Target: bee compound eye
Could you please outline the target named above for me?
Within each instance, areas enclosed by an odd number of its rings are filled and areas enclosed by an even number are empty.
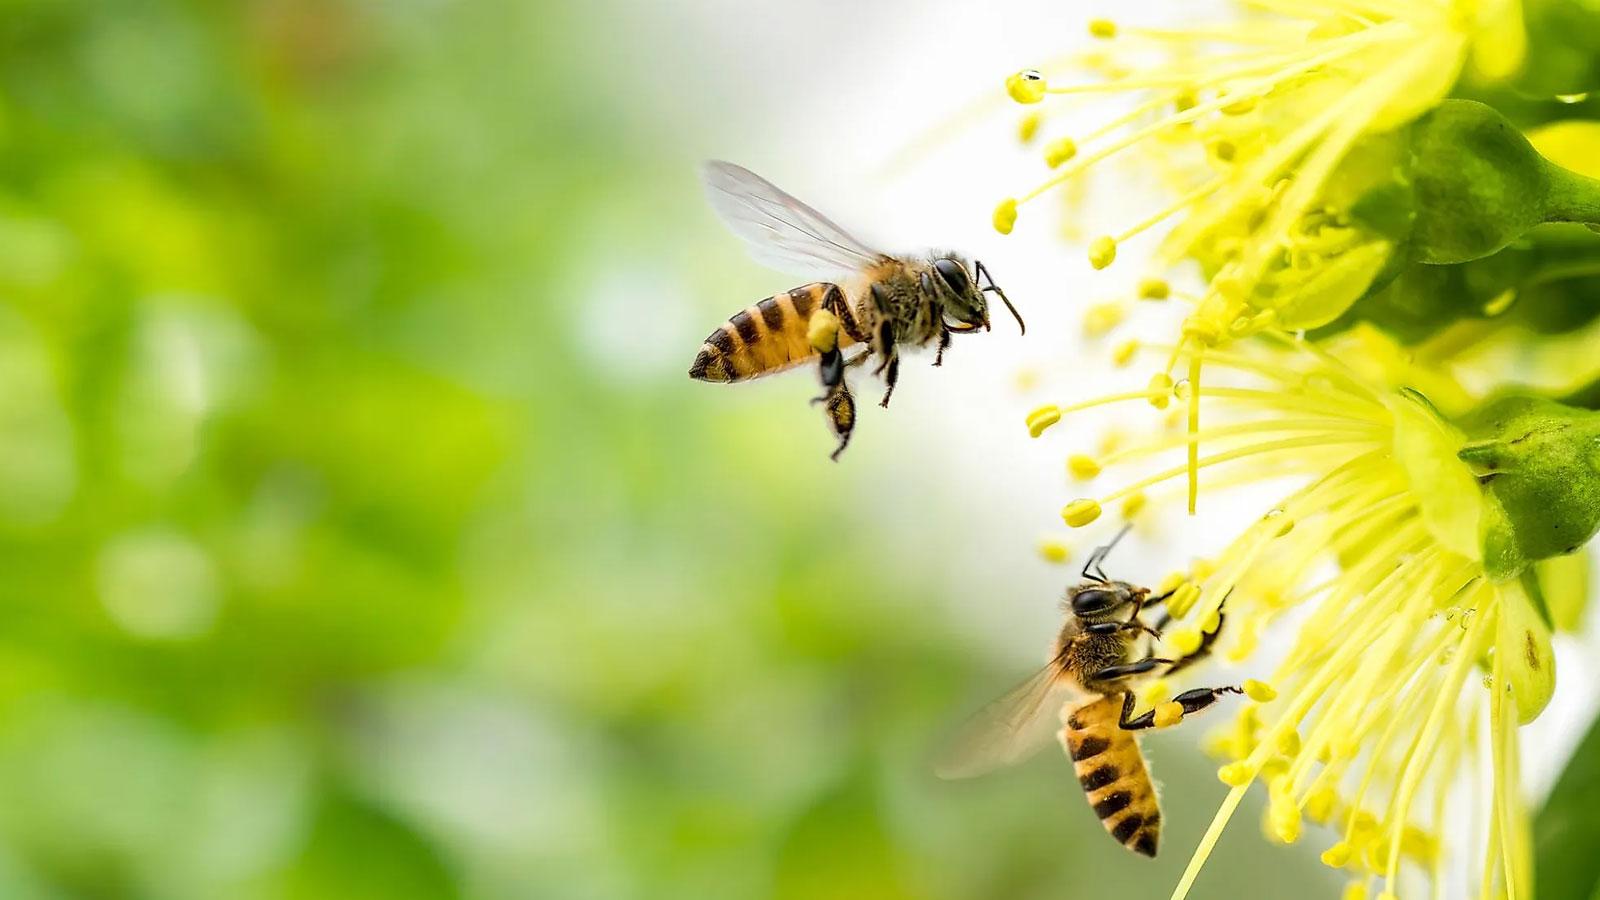
[[[934,261],[934,267],[942,279],[958,296],[963,295],[970,289],[970,282],[965,267],[955,260],[948,258],[941,258]]]
[[[1095,588],[1091,588],[1080,591],[1074,595],[1071,602],[1074,613],[1081,615],[1105,611],[1113,607],[1117,602],[1117,597],[1112,591]]]

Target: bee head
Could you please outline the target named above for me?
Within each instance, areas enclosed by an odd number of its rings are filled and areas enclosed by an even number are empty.
[[[1116,581],[1103,582],[1094,581],[1083,583],[1068,589],[1065,599],[1065,604],[1077,618],[1097,620],[1116,612],[1134,601],[1135,588],[1126,582]]]
[[[985,293],[992,292],[997,293],[1025,332],[1025,325],[1000,288],[996,285],[981,262],[974,262],[975,277],[962,258],[953,253],[935,258],[932,265],[945,298],[945,316],[955,321],[946,323],[952,332],[971,332],[979,329],[988,330],[990,326],[988,305]],[[985,286],[978,283],[980,278],[988,282]]]

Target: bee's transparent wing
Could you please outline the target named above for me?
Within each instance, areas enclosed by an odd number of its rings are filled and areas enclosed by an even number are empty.
[[[881,263],[887,256],[861,243],[825,216],[745,168],[722,161],[710,161],[703,168],[703,179],[711,206],[730,229],[747,243],[751,254],[759,263],[801,277],[836,278]]]
[[[1070,695],[1070,690],[1056,663],[1052,661],[1026,682],[984,707],[964,725],[954,741],[935,762],[935,773],[942,778],[966,778],[1020,762],[1044,745],[1059,727],[1058,713]]]

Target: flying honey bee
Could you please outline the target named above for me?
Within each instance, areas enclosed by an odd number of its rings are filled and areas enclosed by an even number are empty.
[[[1117,843],[1152,858],[1158,850],[1161,815],[1159,801],[1135,733],[1156,725],[1156,709],[1136,716],[1133,689],[1141,678],[1180,671],[1205,657],[1221,628],[1205,634],[1197,650],[1176,660],[1153,656],[1151,643],[1170,616],[1164,614],[1156,627],[1141,620],[1141,611],[1165,601],[1171,594],[1150,597],[1148,589],[1107,578],[1101,568],[1105,557],[1127,531],[1126,527],[1111,543],[1097,549],[1083,568],[1083,582],[1068,589],[1063,603],[1067,617],[1055,641],[1052,657],[1040,672],[975,715],[936,770],[943,778],[965,778],[1025,759],[1049,739],[1051,714],[1059,711],[1059,740],[1074,762],[1076,774],[1090,805]],[[1244,692],[1238,686],[1187,690],[1173,698],[1183,716],[1206,709],[1226,694]]]
[[[703,177],[711,205],[729,228],[747,243],[754,258],[765,265],[817,281],[765,299],[733,315],[707,338],[688,372],[693,379],[714,382],[739,382],[816,361],[824,393],[812,402],[823,402],[830,428],[838,439],[835,461],[848,444],[856,421],[855,402],[845,380],[845,372],[875,356],[879,361],[873,373],[883,375],[887,389],[879,405],[887,407],[898,379],[901,350],[936,346],[934,365],[939,366],[953,335],[989,329],[988,292],[997,294],[1025,332],[1022,319],[980,261],[971,264],[955,253],[929,254],[925,257],[894,256],[867,247],[823,215],[743,167],[720,161],[706,164]],[[846,359],[845,350],[859,343],[866,346]]]

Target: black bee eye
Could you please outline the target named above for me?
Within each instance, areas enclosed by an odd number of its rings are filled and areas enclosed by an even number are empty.
[[[955,260],[948,258],[940,258],[934,261],[934,267],[944,281],[957,296],[964,296],[970,289],[970,282],[965,267]]]
[[[1091,588],[1080,591],[1073,596],[1071,602],[1073,612],[1078,615],[1083,615],[1101,612],[1111,609],[1117,602],[1117,596],[1111,591]]]

